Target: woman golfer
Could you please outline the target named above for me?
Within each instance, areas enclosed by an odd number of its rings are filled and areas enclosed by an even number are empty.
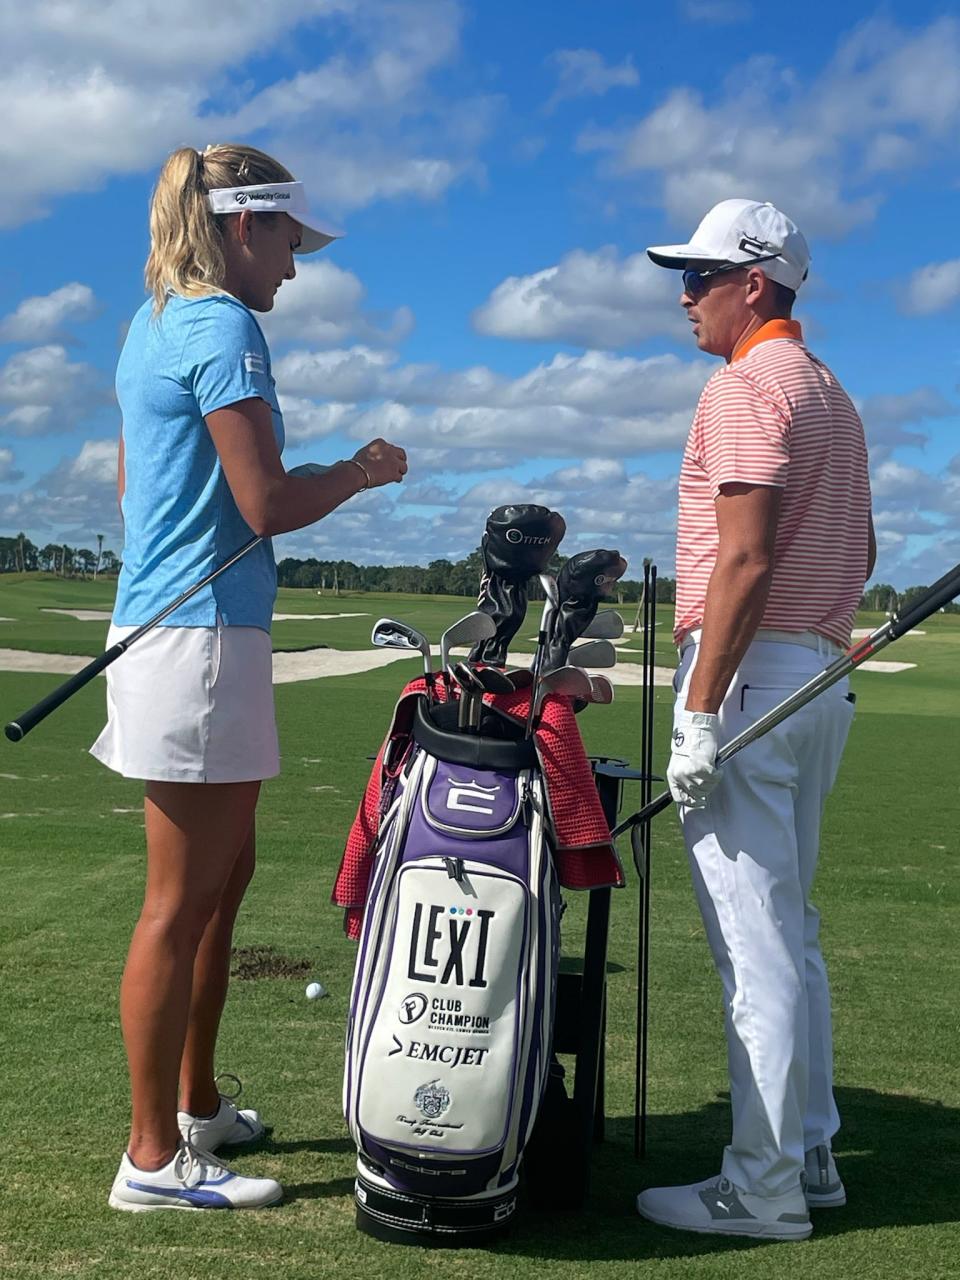
[[[131,1079],[133,1128],[108,1200],[117,1209],[253,1208],[277,1202],[283,1192],[278,1182],[234,1174],[211,1154],[221,1146],[248,1143],[264,1133],[259,1116],[220,1096],[214,1080],[215,1042],[227,988],[232,928],[255,862],[255,813],[261,782],[280,771],[272,692],[270,627],[277,582],[272,548],[266,539],[138,642],[107,674],[108,722],[91,752],[112,770],[145,781],[146,890],[121,985],[121,1020]],[[302,185],[281,164],[251,147],[218,144],[202,152],[179,149],[164,164],[152,200],[146,281],[152,295],[133,319],[119,362],[116,387],[122,414],[119,490],[125,529],[123,564],[108,645],[132,631],[255,535],[274,535],[309,525],[364,489],[402,480],[407,469],[404,451],[378,439],[320,474],[290,475],[280,461],[284,432],[267,345],[254,313],[270,311],[280,285],[295,275],[294,254],[318,251],[336,237],[313,217]]]

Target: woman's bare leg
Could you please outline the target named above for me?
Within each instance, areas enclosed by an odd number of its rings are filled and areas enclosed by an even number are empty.
[[[145,800],[145,822],[147,845],[147,876],[144,906],[134,931],[121,986],[121,1020],[131,1079],[132,1121],[128,1153],[135,1164],[144,1169],[157,1169],[170,1160],[180,1139],[176,1120],[178,1079],[190,1008],[196,955],[209,922],[215,914],[251,829],[260,783],[198,784],[147,782]]]
[[[196,1116],[210,1116],[219,1106],[219,1096],[215,1081],[215,1057],[217,1036],[228,987],[233,929],[237,913],[255,867],[255,827],[251,826],[216,910],[208,924],[196,954],[193,972],[192,995],[180,1073],[180,1108]]]

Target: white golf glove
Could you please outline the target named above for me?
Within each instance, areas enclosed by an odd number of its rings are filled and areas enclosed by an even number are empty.
[[[717,714],[675,709],[671,756],[667,771],[667,780],[671,794],[677,803],[693,809],[703,808],[712,792],[719,782],[721,775],[715,764],[718,747],[718,718]]]

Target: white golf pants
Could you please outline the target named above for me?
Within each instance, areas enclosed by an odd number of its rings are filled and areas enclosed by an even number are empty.
[[[822,808],[835,780],[853,714],[847,680],[841,680],[722,766],[723,778],[703,810],[678,809],[706,933],[723,987],[732,1109],[732,1138],[724,1153],[722,1174],[750,1193],[775,1196],[795,1187],[804,1162],[804,1151],[830,1139],[840,1126],[833,1094],[830,994],[818,937],[819,915],[809,898],[817,862]],[[796,644],[756,641],[749,647],[719,712],[721,746],[830,664],[838,650],[824,642],[819,651]],[[684,650],[677,675],[678,705],[683,707],[698,646]]]

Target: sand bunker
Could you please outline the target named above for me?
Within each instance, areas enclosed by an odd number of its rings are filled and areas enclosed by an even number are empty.
[[[410,680],[422,672],[422,659],[419,654],[389,649],[347,651],[319,648],[300,652],[275,651],[273,655],[273,683],[282,684],[335,676],[358,674],[404,661],[411,662]],[[70,675],[82,670],[91,659],[81,656],[34,653],[21,650],[0,648],[0,670],[19,672]],[[639,686],[642,682],[641,664],[624,663],[614,668],[594,669],[593,673],[606,675],[614,685]],[[870,660],[861,664],[863,670],[886,673],[895,673],[914,668],[917,664]],[[656,667],[654,673],[654,683],[659,686],[671,685],[674,673],[673,669]],[[510,660],[513,667],[530,667],[533,655],[519,654]],[[465,656],[470,651],[465,647],[452,650],[455,656]],[[440,651],[433,646],[432,654],[437,657]]]
[[[852,639],[858,639],[871,635],[876,628],[857,628],[852,631]],[[909,634],[913,636],[922,636],[926,634],[926,631],[919,629],[911,629]]]
[[[418,658],[418,669],[422,670],[420,657],[396,650],[377,649],[358,651],[341,651],[324,648],[302,652],[273,652],[273,684],[282,684],[331,676],[357,674],[387,666],[411,656]]]
[[[112,617],[111,611],[55,608],[41,608],[41,612],[65,615],[81,621],[99,621],[108,620]],[[313,614],[291,613],[274,613],[272,617],[274,621],[305,620],[330,620],[345,618],[366,617],[370,614],[362,613],[329,613]],[[15,621],[15,619],[0,618],[0,621]]]
[[[41,608],[40,612],[59,614],[69,616],[77,620],[86,621],[98,621],[109,620],[112,616],[111,611],[95,610],[75,610],[59,608]]]
[[[8,649],[0,649],[0,670],[33,673],[75,674],[89,664],[91,658],[68,655],[34,653],[22,650]]]
[[[877,660],[867,660],[860,664],[858,669],[868,671],[883,673],[896,673],[917,667],[917,663],[907,663]]]
[[[303,614],[297,613],[272,613],[272,621],[305,620],[332,620],[342,618],[370,617],[368,613],[346,613],[339,613]]]

